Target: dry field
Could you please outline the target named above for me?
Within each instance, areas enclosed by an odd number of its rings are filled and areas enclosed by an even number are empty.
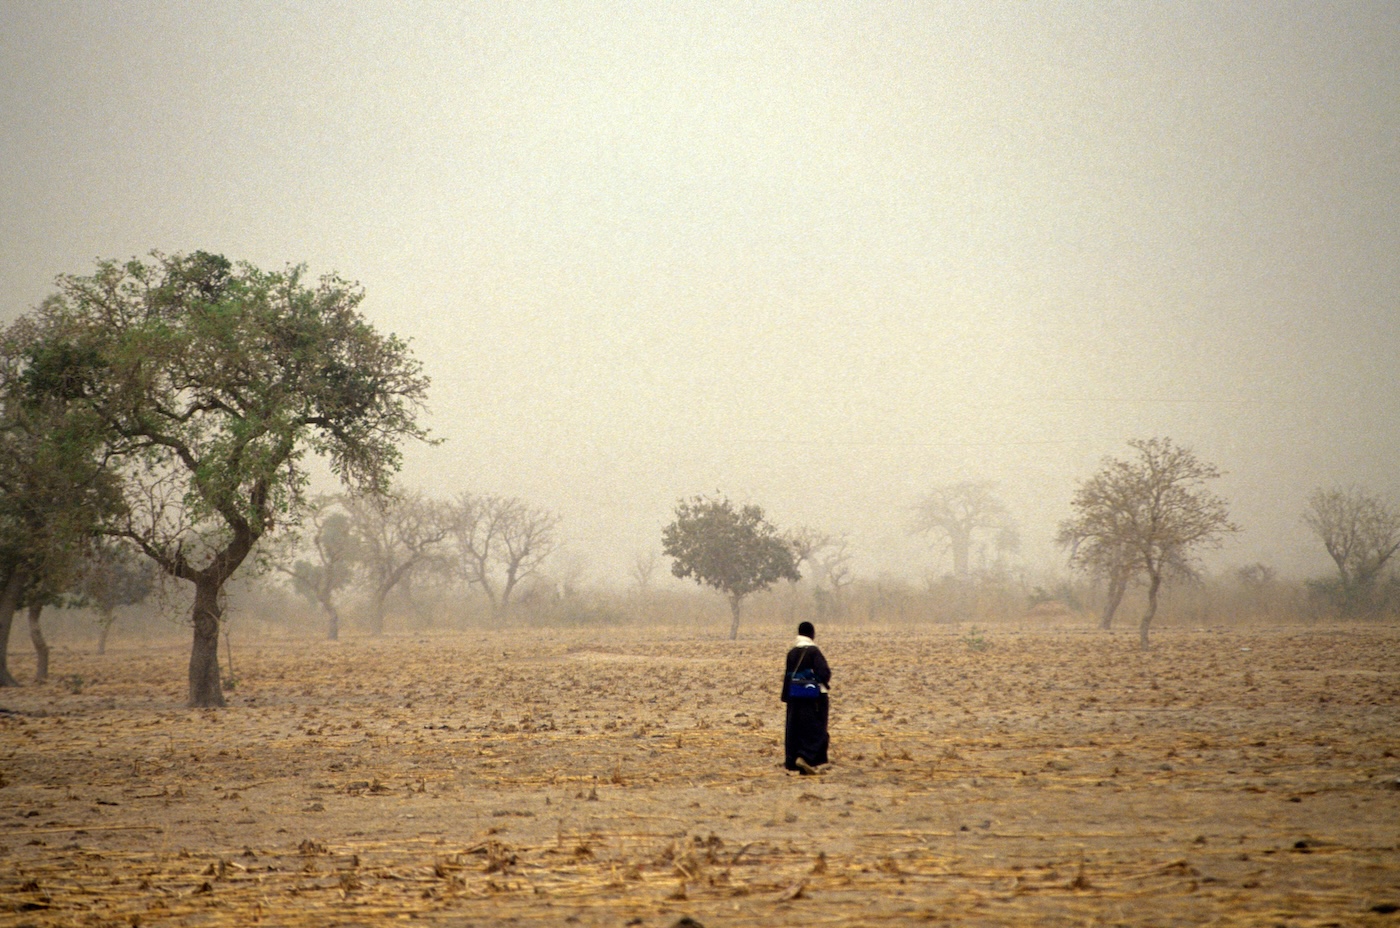
[[[0,697],[0,925],[367,925],[401,921],[448,925],[654,926],[897,925],[1400,925],[1400,628],[1393,626],[1160,631],[1153,652],[1139,653],[1133,634],[1070,629],[819,629],[833,671],[833,767],[822,777],[797,777],[781,770],[782,713],[775,693],[788,630],[750,629],[739,643],[692,631],[520,632],[235,643],[236,688],[225,711],[182,709],[185,645],[104,655],[57,651],[54,683],[0,692]],[[11,655],[22,678],[28,654]]]

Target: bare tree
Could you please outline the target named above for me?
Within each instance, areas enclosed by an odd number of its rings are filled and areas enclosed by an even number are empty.
[[[799,569],[803,563],[811,564],[815,555],[831,543],[831,538],[828,534],[809,526],[797,526],[787,532],[786,537],[795,557],[796,563]]]
[[[490,603],[494,619],[500,619],[508,612],[513,594],[520,582],[536,574],[544,562],[558,547],[556,530],[560,521],[558,515],[548,510],[532,506],[519,498],[463,493],[452,504],[448,520],[463,576],[468,583],[480,587]]]
[[[1229,520],[1227,502],[1204,487],[1206,482],[1221,476],[1216,466],[1200,461],[1190,449],[1173,444],[1169,438],[1129,441],[1138,456],[1133,461],[1105,458],[1101,470],[1081,483],[1070,504],[1076,515],[1061,524],[1058,539],[1072,549],[1071,564],[1075,566],[1110,564],[1147,575],[1148,604],[1139,626],[1141,647],[1149,648],[1149,626],[1156,612],[1161,584],[1167,573],[1190,571],[1195,550],[1218,545],[1223,535],[1240,530]]]
[[[798,573],[788,578],[789,590],[789,619],[795,618],[797,601],[796,592],[800,577],[800,572],[804,564],[812,567],[817,553],[831,543],[830,535],[810,526],[801,525],[789,530],[786,534],[786,539],[793,554]]]
[[[850,564],[852,559],[849,539],[845,534],[828,538],[827,544],[813,553],[811,561],[815,583],[814,597],[818,605],[818,614],[824,617],[831,615],[839,616],[845,612],[845,590],[853,581]]]
[[[650,590],[655,572],[660,564],[660,557],[654,549],[636,554],[629,572],[630,576],[637,585],[639,592],[645,596]]]
[[[1376,586],[1382,572],[1400,547],[1400,511],[1380,497],[1354,486],[1344,488],[1318,489],[1309,498],[1303,520],[1320,539],[1338,569],[1337,597],[1344,613],[1357,614],[1372,611],[1376,608]]]
[[[911,534],[929,534],[942,541],[952,553],[955,577],[966,578],[969,574],[971,553],[975,537],[982,533],[996,534],[1010,524],[1009,512],[995,494],[995,483],[988,481],[963,481],[936,488],[916,506],[909,530]]]
[[[799,526],[788,533],[787,537],[795,556],[798,569],[807,564],[813,585],[813,595],[819,615],[824,617],[841,611],[843,591],[852,581],[850,566],[852,558],[849,539],[846,535],[835,536],[807,526]]]
[[[444,555],[443,547],[452,527],[441,506],[415,492],[400,491],[386,496],[347,497],[344,504],[350,516],[352,535],[359,550],[371,587],[371,634],[383,635],[386,600],[395,587],[406,581],[415,571],[427,568]]]

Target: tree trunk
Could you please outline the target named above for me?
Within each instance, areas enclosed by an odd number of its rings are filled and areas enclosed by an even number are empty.
[[[42,603],[31,603],[28,607],[27,611],[29,632],[36,656],[36,670],[35,683],[43,683],[47,680],[50,658],[50,649],[43,635],[39,620],[44,607]]]
[[[328,625],[328,639],[333,641],[338,640],[339,634],[340,618],[337,611],[332,603],[328,600],[323,600],[322,604],[327,613],[329,618]]]
[[[954,575],[961,580],[969,575],[969,568],[971,539],[970,534],[962,535],[950,531],[949,536],[954,562]]]
[[[28,582],[28,570],[20,565],[11,572],[0,594],[0,687],[12,687],[20,685],[8,670],[8,645],[13,624],[13,618],[24,589]]]
[[[192,612],[193,640],[189,669],[189,706],[193,708],[222,707],[226,705],[222,689],[218,656],[220,613],[218,595],[221,585],[214,577],[202,575],[195,582],[195,600]]]
[[[734,596],[729,596],[729,604],[731,609],[732,619],[730,634],[730,640],[736,640],[740,622],[740,616],[742,597]]]
[[[375,637],[383,636],[384,624],[385,602],[390,588],[377,588],[372,596],[371,621],[370,634]]]
[[[1161,573],[1152,573],[1150,579],[1148,591],[1148,606],[1140,624],[1140,645],[1142,650],[1150,649],[1149,638],[1150,625],[1157,609],[1158,595],[1161,582]]]
[[[99,621],[99,635],[96,652],[100,656],[105,654],[106,647],[110,631],[114,622],[114,613],[110,610],[104,611]]]
[[[1125,595],[1127,584],[1127,574],[1115,572],[1110,577],[1105,606],[1102,614],[1100,628],[1104,630],[1109,630],[1113,619]]]

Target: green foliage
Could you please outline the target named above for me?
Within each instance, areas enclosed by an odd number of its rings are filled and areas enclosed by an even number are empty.
[[[989,650],[991,646],[991,642],[985,637],[983,633],[978,627],[974,625],[968,631],[961,639],[969,651],[978,652],[983,652]]]
[[[336,474],[359,490],[384,491],[400,461],[399,440],[425,436],[416,421],[428,383],[401,340],[380,334],[357,312],[363,291],[332,275],[308,285],[301,266],[273,273],[203,252],[186,256],[153,253],[150,261],[102,262],[93,276],[65,276],[39,315],[45,334],[33,370],[34,380],[81,402],[106,427],[110,449],[126,456],[127,497],[134,511],[127,532],[173,575],[188,576],[195,569],[187,560],[197,549],[213,560],[217,552],[239,552],[277,524],[291,519],[302,502],[307,479],[301,463],[308,452],[326,456]]]
[[[167,573],[195,584],[190,702],[194,706],[223,706],[216,652],[221,590],[266,533],[297,518],[308,484],[303,462],[308,453],[324,457],[344,483],[363,493],[383,493],[400,465],[399,441],[427,437],[416,421],[429,383],[403,341],[377,332],[357,311],[363,291],[331,274],[310,285],[300,265],[273,273],[204,252],[169,256],[154,252],[147,261],[100,262],[94,275],[59,277],[57,294],[43,304],[35,320],[34,380],[99,425],[104,459],[119,461],[123,517],[115,531],[137,545]]]
[[[663,530],[663,553],[673,559],[672,574],[679,578],[693,578],[697,583],[710,586],[737,600],[770,586],[779,580],[797,581],[800,577],[792,544],[766,521],[762,508],[753,504],[736,508],[729,499],[697,496],[677,503],[674,521]]]
[[[62,381],[56,360],[44,350],[43,331],[32,319],[23,318],[0,333],[0,586],[18,570],[25,576],[22,598],[27,602],[56,602],[96,534],[122,511],[119,485],[104,453],[102,423],[76,399],[73,385]]]

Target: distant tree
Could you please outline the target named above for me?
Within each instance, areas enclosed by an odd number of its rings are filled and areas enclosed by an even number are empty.
[[[831,540],[829,535],[811,526],[799,525],[787,531],[785,537],[793,553],[794,563],[800,573],[806,564],[810,576],[816,555],[829,544]],[[789,619],[795,618],[797,603],[796,591],[800,578],[795,576],[788,579],[791,594],[790,598]]]
[[[50,357],[67,359],[63,380],[75,385],[78,398],[126,448],[122,473],[126,516],[119,531],[170,575],[194,585],[188,704],[197,707],[224,706],[217,652],[223,587],[264,535],[292,517],[304,500],[307,477],[302,465],[308,453],[324,456],[341,481],[363,493],[383,492],[399,465],[401,440],[426,436],[416,422],[429,383],[403,341],[377,332],[357,311],[363,291],[332,275],[308,286],[302,266],[271,273],[202,251],[187,256],[152,253],[150,261],[101,262],[93,276],[61,276],[57,294],[40,307]]]
[[[40,623],[40,617],[42,610],[47,603],[38,599],[32,599],[27,605],[27,616],[31,642],[36,654],[36,664],[35,683],[42,683],[47,680],[50,660],[50,650],[46,640],[43,635]]]
[[[819,586],[823,581],[833,593],[838,594],[853,583],[854,579],[851,568],[853,557],[850,540],[845,534],[835,537],[831,544],[817,553],[815,557],[815,566],[820,575]]]
[[[644,595],[650,591],[655,571],[659,564],[659,557],[655,549],[635,554],[629,573],[630,577],[637,585],[639,591]]]
[[[828,546],[831,542],[831,536],[813,527],[804,525],[795,527],[786,533],[786,538],[793,553],[795,561],[799,569],[805,563],[810,565],[818,552]]]
[[[370,582],[371,600],[371,634],[383,635],[386,602],[391,592],[410,578],[415,572],[431,568],[447,555],[444,548],[452,529],[446,507],[413,491],[398,491],[391,494],[347,498],[345,503],[351,522],[351,533]]]
[[[799,526],[789,532],[787,537],[792,547],[798,568],[807,565],[813,584],[813,596],[819,616],[824,617],[840,613],[843,607],[842,594],[852,581],[850,563],[852,559],[849,539],[846,535],[835,536],[807,526]]]
[[[996,483],[988,481],[964,481],[935,488],[916,506],[909,530],[911,534],[930,535],[944,543],[953,555],[955,577],[966,579],[970,572],[970,558],[975,537],[984,533],[997,537],[1010,523],[1009,511],[995,494]]]
[[[1352,486],[1347,488],[1318,489],[1309,497],[1303,520],[1319,538],[1337,567],[1338,579],[1335,594],[1343,614],[1354,615],[1374,612],[1378,605],[1377,591],[1382,572],[1400,547],[1400,510],[1375,494]]]
[[[98,612],[99,635],[96,650],[99,655],[104,654],[117,607],[140,604],[155,591],[157,579],[154,562],[134,552],[128,545],[107,539],[94,544],[79,564],[74,582],[70,588],[68,606],[89,606]]]
[[[463,493],[456,498],[450,508],[449,524],[464,579],[482,590],[488,598],[494,619],[503,618],[509,610],[513,593],[521,582],[535,575],[546,560],[558,547],[556,532],[560,521],[557,514],[531,505],[517,498]]]
[[[850,567],[853,556],[850,547],[850,540],[845,534],[828,538],[827,543],[812,554],[812,562],[816,584],[815,594],[819,602],[826,604],[819,607],[819,613],[825,615],[833,613],[840,616],[844,609],[844,593],[854,580]]]
[[[1261,562],[1257,562],[1252,564],[1239,567],[1235,573],[1236,579],[1240,585],[1253,592],[1259,592],[1271,586],[1277,580],[1277,572],[1273,567],[1266,565]]]
[[[105,449],[103,424],[78,402],[78,386],[66,375],[71,356],[45,348],[45,329],[34,317],[24,317],[0,333],[0,687],[17,685],[8,668],[8,645],[16,609],[26,605],[37,658],[37,680],[47,677],[48,651],[38,620],[44,605],[55,601],[69,581],[78,559],[107,521],[118,517],[121,502],[117,481]]]
[[[745,505],[738,508],[726,497],[710,498],[698,495],[677,504],[674,521],[663,530],[663,553],[673,559],[672,574],[681,579],[689,578],[722,592],[728,599],[732,618],[730,640],[737,638],[743,599],[752,593],[766,589],[779,580],[800,580],[796,554],[790,541],[765,519],[763,510],[758,505]]]
[[[322,495],[311,500],[304,516],[300,541],[309,547],[310,559],[297,559],[289,567],[282,558],[275,568],[288,576],[295,591],[321,608],[327,615],[327,640],[338,640],[341,622],[335,599],[353,581],[360,552],[360,546],[349,515],[340,505],[340,496]]]
[[[1072,549],[1071,564],[1075,566],[1109,564],[1147,576],[1148,604],[1139,626],[1141,647],[1149,648],[1149,627],[1157,610],[1160,587],[1167,573],[1190,571],[1195,550],[1218,545],[1222,536],[1239,530],[1229,519],[1227,502],[1207,489],[1205,483],[1221,475],[1216,467],[1199,460],[1190,449],[1173,444],[1169,438],[1129,441],[1138,456],[1132,460],[1105,458],[1101,470],[1081,483],[1070,504],[1075,516],[1061,524],[1058,539]]]

